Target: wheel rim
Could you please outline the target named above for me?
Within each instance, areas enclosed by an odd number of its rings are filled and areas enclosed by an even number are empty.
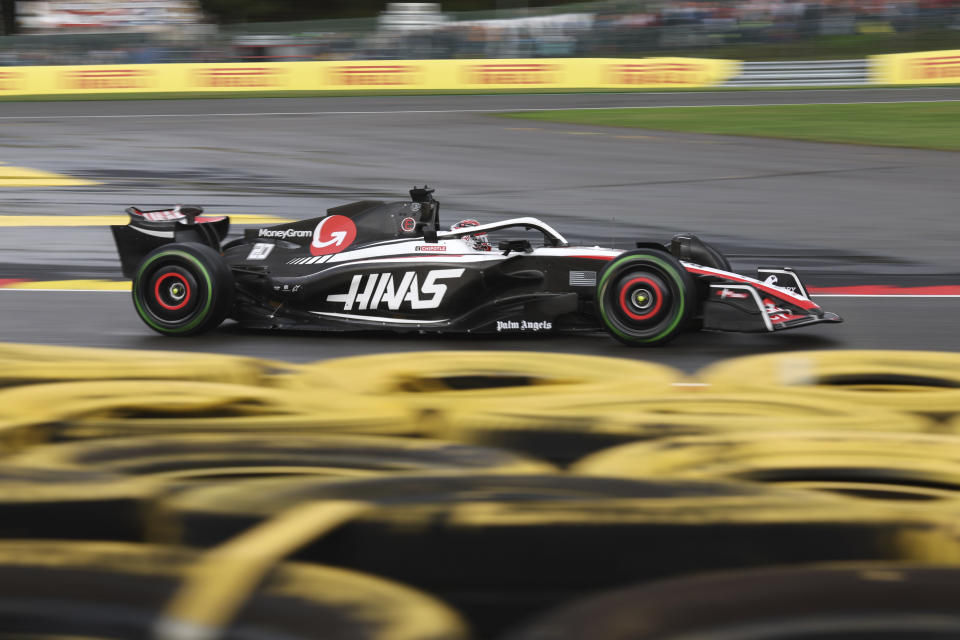
[[[648,277],[634,277],[619,286],[620,294],[619,299],[621,311],[629,318],[635,321],[644,321],[655,317],[662,308],[664,299],[664,293],[659,283]]]
[[[134,281],[134,301],[141,318],[150,326],[162,332],[182,333],[193,329],[207,317],[212,303],[210,275],[198,260],[185,252],[171,251],[170,253],[157,255],[142,266]]]
[[[164,309],[170,311],[176,311],[183,308],[190,302],[192,295],[192,289],[188,280],[182,274],[174,272],[167,272],[157,278],[154,290],[155,301]]]
[[[166,324],[176,325],[189,321],[197,311],[197,303],[200,296],[199,285],[193,273],[188,269],[175,262],[165,262],[148,274],[144,280],[145,285],[140,292],[140,297],[148,313],[155,319]]]
[[[644,330],[660,323],[666,315],[669,315],[672,305],[673,295],[668,285],[657,273],[632,271],[625,274],[617,279],[612,291],[615,297],[614,311],[618,323],[631,330]]]

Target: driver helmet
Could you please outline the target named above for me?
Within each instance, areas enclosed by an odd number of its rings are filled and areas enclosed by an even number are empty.
[[[472,246],[474,250],[481,251],[492,251],[492,246],[489,241],[487,234],[482,233],[461,236],[462,240]],[[465,219],[451,226],[451,231],[455,231],[463,228],[479,226],[479,222],[473,219]]]

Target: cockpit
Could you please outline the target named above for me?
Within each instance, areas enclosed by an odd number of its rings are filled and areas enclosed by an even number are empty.
[[[399,239],[422,239],[429,244],[435,244],[442,240],[482,236],[492,233],[496,236],[519,229],[542,236],[544,247],[561,247],[568,246],[566,239],[546,223],[531,217],[514,218],[495,223],[478,225],[472,220],[462,221],[449,230],[439,230],[439,202],[433,198],[434,190],[427,187],[410,189],[411,202],[360,201],[329,209],[327,217],[337,215],[350,218],[356,227],[356,243],[361,244]],[[500,249],[501,242],[497,241],[491,249]],[[474,224],[461,226],[466,221]]]

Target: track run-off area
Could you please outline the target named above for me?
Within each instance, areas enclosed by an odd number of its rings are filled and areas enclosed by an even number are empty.
[[[581,108],[734,106],[958,101],[960,89],[917,89],[482,95],[0,103],[0,341],[235,353],[302,361],[366,353],[447,349],[510,349],[615,355],[654,360],[689,369],[732,355],[795,349],[870,348],[955,350],[954,321],[960,311],[960,254],[956,252],[960,157],[957,153],[569,125],[496,118],[497,112]],[[471,337],[251,332],[229,323],[205,336],[173,340],[155,335],[137,319],[120,273],[109,224],[123,223],[126,206],[203,205],[209,213],[231,215],[235,230],[320,215],[326,208],[357,199],[404,199],[411,185],[436,186],[444,225],[469,217],[485,222],[523,215],[541,217],[573,241],[628,248],[637,240],[667,241],[676,232],[694,232],[729,254],[735,269],[751,274],[755,266],[795,266],[825,309],[839,313],[847,322],[772,335],[690,334],[661,349],[630,351],[604,336]]]

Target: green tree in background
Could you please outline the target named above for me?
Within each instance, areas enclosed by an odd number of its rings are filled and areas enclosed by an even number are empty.
[[[382,12],[388,3],[382,0],[200,0],[200,4],[206,14],[223,23],[242,22],[308,20],[341,18],[372,17]],[[527,6],[546,6],[563,4],[563,0],[446,0],[441,2],[442,11],[469,11],[517,8]]]

